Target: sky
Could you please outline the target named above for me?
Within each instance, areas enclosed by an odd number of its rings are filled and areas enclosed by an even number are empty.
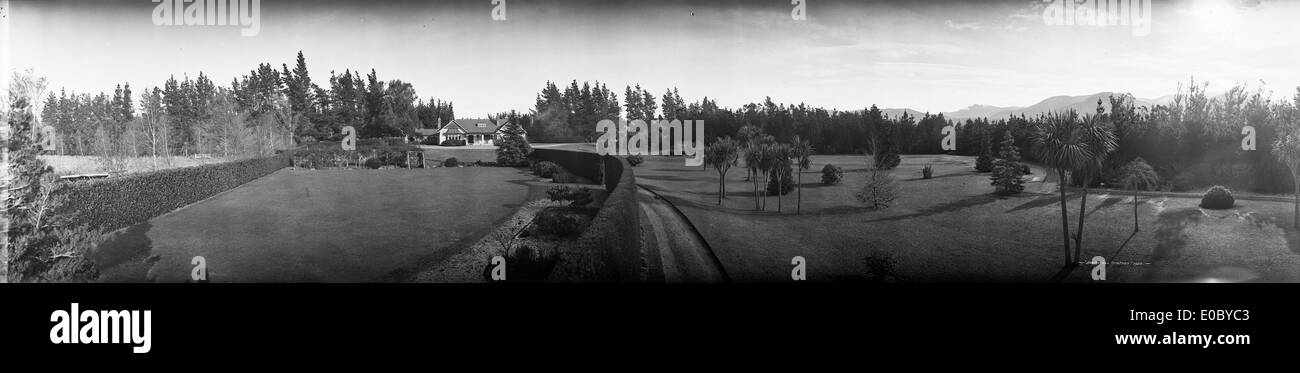
[[[1044,13],[1062,1],[844,1],[800,0],[805,19],[794,20],[792,0],[716,1],[571,1],[505,0],[505,20],[492,20],[496,0],[452,1],[260,1],[260,28],[255,36],[241,36],[242,26],[155,26],[155,3],[150,0],[94,1],[10,0],[8,35],[0,35],[10,70],[30,69],[47,78],[52,91],[111,92],[116,84],[128,81],[136,93],[161,84],[170,76],[206,74],[222,85],[264,63],[293,65],[297,51],[303,51],[314,82],[327,88],[330,71],[375,69],[381,79],[411,82],[422,99],[452,100],[459,117],[478,117],[509,110],[527,111],[546,82],[601,81],[622,96],[624,86],[639,84],[657,95],[675,86],[688,103],[706,96],[729,108],[764,99],[854,111],[873,105],[933,112],[954,111],[972,105],[1027,106],[1051,96],[1125,91],[1146,99],[1169,95],[1191,78],[1210,82],[1212,91],[1245,82],[1289,98],[1300,84],[1300,1],[1232,0],[1151,1],[1151,26],[1146,36],[1130,25],[1086,26],[1049,24]]]

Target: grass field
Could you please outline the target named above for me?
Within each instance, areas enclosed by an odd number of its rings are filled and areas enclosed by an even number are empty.
[[[421,145],[420,147],[424,152],[425,160],[441,162],[449,158],[454,157],[461,163],[472,163],[476,161],[491,162],[496,162],[496,148],[484,146],[465,146],[449,147]]]
[[[160,157],[156,159],[152,157],[126,158],[126,173],[144,172],[159,169],[186,167],[229,161],[223,158],[195,159],[195,158],[175,156],[176,157]],[[92,156],[48,155],[42,155],[41,159],[54,168],[55,174],[60,176],[67,175],[95,173],[106,173],[101,166],[100,157]]]
[[[777,197],[767,197],[767,211],[755,211],[752,186],[745,180],[745,169],[734,169],[727,175],[727,197],[719,207],[716,171],[683,167],[681,158],[651,157],[635,170],[639,182],[664,194],[686,214],[705,237],[735,281],[789,281],[794,255],[806,258],[810,281],[856,280],[867,270],[863,259],[876,254],[894,257],[897,275],[905,282],[973,281],[982,282],[1043,282],[1055,276],[1064,262],[1058,193],[1054,181],[1041,182],[1044,170],[1036,166],[1025,193],[1009,197],[995,196],[987,174],[974,173],[972,156],[905,156],[895,173],[902,196],[885,210],[869,210],[853,197],[865,180],[866,163],[863,156],[814,156],[812,169],[804,172],[802,214],[795,215],[795,191],[783,198],[783,213],[777,213]],[[1100,255],[1122,263],[1110,266],[1107,280],[1133,282],[1300,281],[1300,234],[1285,228],[1291,222],[1289,203],[1240,201],[1233,210],[1201,210],[1193,198],[1142,198],[1138,213],[1143,230],[1132,236],[1133,213],[1132,196],[1089,194],[1082,258]],[[822,186],[820,168],[830,162],[847,170],[842,185]],[[1068,204],[1072,231],[1078,215],[1079,196],[1071,193]],[[1091,281],[1083,266],[1069,275],[1068,281]],[[933,179],[922,179],[920,169],[930,163],[936,172]]]
[[[146,281],[181,282],[189,280],[192,257],[204,256],[211,282],[341,282],[404,281],[415,275],[421,268],[450,256],[453,249],[467,246],[517,209],[529,196],[529,182],[535,179],[517,168],[481,168],[447,168],[408,170],[317,170],[285,169],[240,187],[111,235],[92,257],[102,269],[101,281],[120,282]]]

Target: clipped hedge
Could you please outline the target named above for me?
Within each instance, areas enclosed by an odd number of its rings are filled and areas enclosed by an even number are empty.
[[[181,168],[167,169],[118,177],[70,183],[59,191],[69,197],[57,213],[69,217],[74,224],[107,230],[114,230],[134,225],[241,185],[291,165],[291,158],[287,153],[275,156]]]
[[[588,152],[554,149],[535,149],[527,156],[531,162],[549,161],[558,164],[573,174],[598,182],[603,179],[602,164],[606,163],[599,154]],[[619,174],[611,175],[611,180],[618,180]],[[612,187],[607,186],[607,190],[612,190]]]
[[[640,224],[638,211],[635,176],[626,160],[610,156],[602,157],[593,153],[545,149],[538,149],[533,152],[544,151],[539,158],[570,167],[563,162],[572,162],[573,170],[599,170],[603,163],[604,175],[610,177],[605,184],[609,194],[601,208],[586,230],[582,233],[574,244],[561,246],[560,252],[561,258],[551,277],[551,281],[572,282],[632,282],[640,280],[641,254]],[[578,164],[576,160],[588,160],[596,164]],[[591,180],[601,180],[597,177]]]
[[[1216,185],[1205,192],[1201,200],[1200,207],[1208,209],[1228,209],[1234,207],[1235,203],[1235,199],[1229,189],[1223,186]]]

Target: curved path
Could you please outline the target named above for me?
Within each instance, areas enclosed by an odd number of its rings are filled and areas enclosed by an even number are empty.
[[[638,203],[645,216],[642,223],[646,233],[653,236],[647,239],[646,255],[652,272],[662,272],[662,280],[669,283],[714,282],[729,282],[729,279],[719,261],[705,242],[686,217],[679,212],[671,203],[644,186],[638,186]],[[652,273],[649,278],[653,280],[659,280],[658,273]]]

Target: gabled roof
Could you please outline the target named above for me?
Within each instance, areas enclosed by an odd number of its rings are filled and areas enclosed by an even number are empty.
[[[505,123],[503,120],[502,125],[498,125],[487,119],[454,119],[445,126],[443,130],[454,133],[454,129],[459,129],[460,132],[472,134],[491,134],[496,132]]]

